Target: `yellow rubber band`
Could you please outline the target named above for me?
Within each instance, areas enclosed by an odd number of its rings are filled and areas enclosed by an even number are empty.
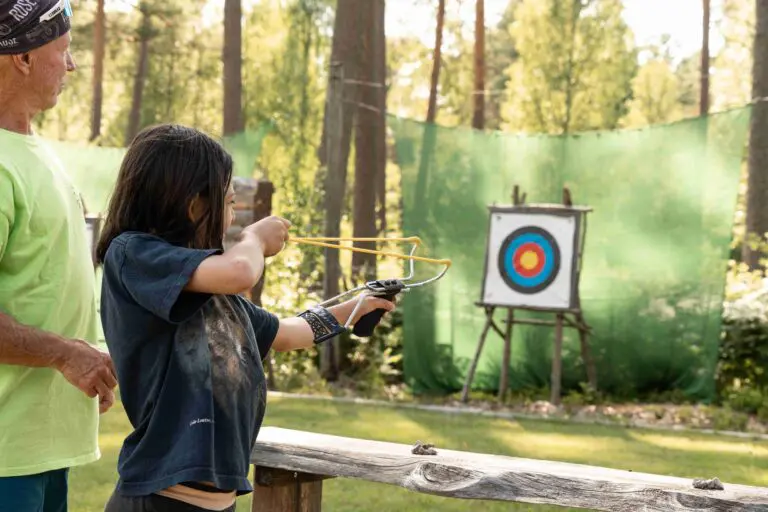
[[[290,238],[288,241],[305,244],[350,251],[383,256],[393,257],[405,260],[411,260],[444,265],[450,267],[452,261],[448,259],[438,259],[423,257],[407,255],[385,251],[338,245],[331,244],[319,241],[321,239],[301,238]],[[360,239],[355,239],[358,241],[364,241]],[[341,239],[330,239],[333,240],[343,240]],[[385,239],[388,240],[395,240],[393,239]]]
[[[413,237],[393,237],[389,238],[383,237],[310,237],[293,237],[289,239],[297,242],[314,241],[328,242],[333,241],[341,242],[348,241],[358,241],[371,242],[375,241],[392,242],[409,242],[419,246],[422,242],[420,238],[415,236]]]

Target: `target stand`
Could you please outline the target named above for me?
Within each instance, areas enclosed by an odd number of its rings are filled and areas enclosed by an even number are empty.
[[[518,204],[516,189],[514,206],[489,206],[489,226],[481,300],[475,304],[484,309],[486,320],[462,393],[462,401],[467,403],[469,391],[487,335],[492,328],[504,341],[499,391],[499,399],[503,400],[508,389],[511,352],[512,328],[514,324],[554,326],[555,334],[551,379],[551,403],[559,406],[562,371],[562,339],[564,327],[576,328],[579,333],[582,356],[586,367],[588,382],[593,389],[597,389],[596,374],[587,339],[591,329],[585,321],[580,302],[579,285],[587,214],[592,208],[570,205],[570,192],[564,188],[564,204]],[[514,310],[522,310],[552,313],[554,320],[515,318]],[[504,331],[494,322],[494,314],[497,308],[507,309],[506,326]]]

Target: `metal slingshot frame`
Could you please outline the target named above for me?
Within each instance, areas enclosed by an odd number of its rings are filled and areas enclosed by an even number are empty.
[[[391,301],[399,292],[408,292],[412,289],[432,283],[442,278],[447,272],[451,265],[451,260],[430,258],[414,255],[418,247],[422,245],[421,238],[413,236],[409,237],[380,238],[374,237],[291,237],[287,241],[297,243],[383,256],[392,257],[409,261],[409,274],[401,278],[382,279],[370,281],[325,300],[317,305],[326,306],[336,302],[345,297],[360,292],[356,305],[345,323],[344,328],[348,330],[352,321],[367,296],[381,297]],[[341,242],[410,242],[412,246],[408,255],[399,253],[341,245]],[[353,331],[356,335],[364,337],[371,335],[374,328],[384,313],[384,309],[380,309],[363,316],[356,324]],[[444,265],[443,270],[431,278],[415,282],[409,282],[414,278],[416,261]],[[328,242],[339,242],[334,245]]]

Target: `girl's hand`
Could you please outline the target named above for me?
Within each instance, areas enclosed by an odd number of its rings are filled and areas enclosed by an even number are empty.
[[[288,230],[292,224],[289,221],[277,216],[270,216],[248,226],[243,229],[243,234],[249,234],[255,236],[260,242],[265,257],[270,257],[275,255],[281,251],[285,243],[289,238]]]
[[[396,307],[395,303],[385,299],[371,296],[366,296],[351,323],[353,325],[357,323],[362,317],[369,313],[378,309],[384,309],[388,312],[393,311]],[[359,299],[355,298],[342,305],[348,304],[349,310],[349,314],[351,314],[358,300]],[[341,322],[343,325],[346,321],[346,318],[342,318]]]

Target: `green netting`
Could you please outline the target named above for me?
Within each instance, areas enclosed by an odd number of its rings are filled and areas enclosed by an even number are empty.
[[[396,145],[396,159],[402,171],[404,233],[420,235],[435,256],[453,259],[454,264],[445,279],[404,300],[405,329],[404,366],[406,379],[416,392],[440,392],[460,390],[486,318],[478,306],[484,265],[489,203],[510,204],[513,184],[520,185],[530,203],[559,203],[562,199],[562,186],[570,187],[575,204],[590,206],[581,287],[582,303],[586,318],[595,331],[590,338],[601,390],[622,395],[676,389],[698,399],[711,399],[720,331],[720,317],[740,172],[751,109],[745,108],[640,130],[585,133],[566,136],[526,136],[439,127],[390,117]],[[545,388],[550,381],[553,328],[514,325],[510,389]],[[497,390],[502,356],[500,338],[490,333],[472,388]],[[563,386],[567,391],[586,381],[576,330],[565,329],[563,353]],[[502,322],[504,312],[497,309],[497,321]]]
[[[126,148],[105,147],[69,142],[52,140],[48,141],[63,163],[66,171],[82,194],[89,213],[105,212]],[[255,173],[255,166],[261,151],[264,139],[272,127],[267,122],[256,129],[242,132],[222,138],[221,142],[234,159],[234,176],[245,177],[253,177]]]

